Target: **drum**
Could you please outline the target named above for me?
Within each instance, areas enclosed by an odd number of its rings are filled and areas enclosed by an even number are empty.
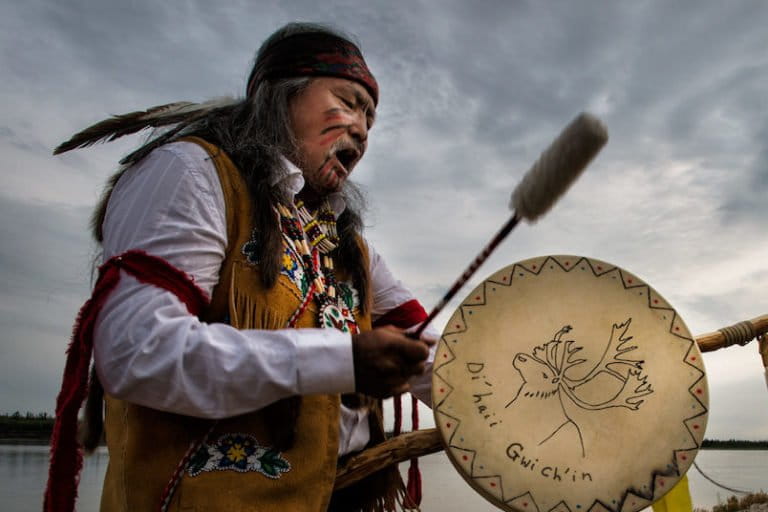
[[[701,354],[688,329],[671,305],[656,291],[633,274],[608,263],[579,256],[548,256],[521,261],[493,274],[470,293],[453,314],[441,337],[434,362],[432,395],[435,420],[452,463],[471,486],[501,509],[527,512],[608,510],[639,511],[664,495],[686,473],[703,441],[708,411],[708,391]]]

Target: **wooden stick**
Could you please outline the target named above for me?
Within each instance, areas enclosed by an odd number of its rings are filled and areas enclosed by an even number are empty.
[[[758,338],[758,350],[761,357],[765,372],[766,385],[768,386],[768,334],[761,334]]]
[[[414,457],[424,456],[444,449],[442,440],[436,428],[415,431],[396,436],[349,459],[337,469],[337,473],[334,488],[341,489],[346,487],[373,473],[390,465],[399,463]]]
[[[695,338],[698,345],[702,352],[708,352],[729,346],[735,343],[740,344],[744,344],[761,335],[768,333],[768,315],[763,315],[758,317],[723,328],[715,332],[700,335]]]
[[[499,231],[481,251],[463,273],[453,284],[440,301],[432,310],[425,321],[422,322],[417,330],[410,336],[418,340],[425,329],[472,276],[496,248],[517,225],[520,219],[517,215],[513,215],[502,227]]]
[[[445,449],[438,430],[433,428],[406,433],[392,438],[349,459],[337,469],[335,489],[344,488],[377,471],[392,464],[396,464],[415,457],[425,456]],[[703,334],[694,338],[702,352],[708,352],[729,346],[735,343],[747,343],[756,337],[768,334],[768,314],[721,329],[712,333]],[[768,351],[768,342],[762,341],[759,349]],[[734,332],[738,333],[743,332],[752,337],[735,337]]]

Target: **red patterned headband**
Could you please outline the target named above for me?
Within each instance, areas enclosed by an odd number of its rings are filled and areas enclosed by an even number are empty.
[[[277,78],[287,78],[303,76],[326,76],[344,78],[358,82],[366,88],[376,104],[378,103],[378,84],[368,68],[359,49],[353,44],[337,36],[325,33],[300,33],[285,38],[275,43],[261,53],[248,80],[247,95],[252,95],[258,85],[265,80]]]

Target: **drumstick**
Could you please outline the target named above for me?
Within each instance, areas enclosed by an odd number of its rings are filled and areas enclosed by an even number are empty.
[[[581,113],[566,127],[554,141],[540,156],[513,191],[510,203],[513,215],[481,251],[434,308],[412,337],[418,339],[424,330],[497,247],[523,218],[531,224],[549,210],[584,170],[589,163],[605,144],[608,138],[607,131],[601,121],[587,113]]]

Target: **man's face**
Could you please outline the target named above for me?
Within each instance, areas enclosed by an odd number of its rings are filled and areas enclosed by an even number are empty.
[[[357,82],[341,78],[322,77],[313,79],[310,83],[290,104],[292,127],[299,146],[299,153],[293,161],[302,170],[306,182],[314,193],[322,195],[339,190],[344,182],[367,148],[367,136],[375,117],[375,108],[373,100],[365,88]]]

